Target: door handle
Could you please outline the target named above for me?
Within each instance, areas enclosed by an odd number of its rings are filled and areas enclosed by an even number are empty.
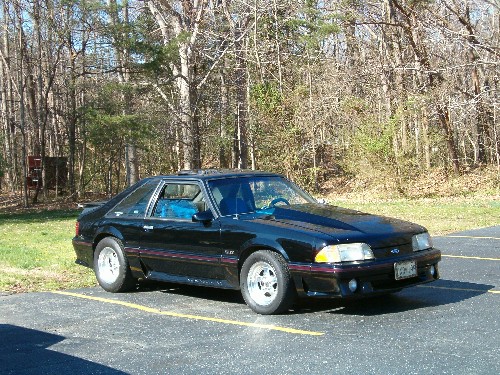
[[[142,229],[148,230],[152,230],[155,228],[152,226],[146,225],[142,227],[144,228]]]

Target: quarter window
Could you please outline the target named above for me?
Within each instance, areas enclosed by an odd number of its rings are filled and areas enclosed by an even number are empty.
[[[158,180],[154,181],[155,180],[147,182],[135,190],[114,207],[108,214],[114,217],[144,217],[148,206],[148,203],[154,191],[158,185]]]

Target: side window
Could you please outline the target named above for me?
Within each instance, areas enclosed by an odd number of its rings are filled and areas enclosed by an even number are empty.
[[[145,214],[147,209],[148,203],[154,191],[158,185],[158,181],[149,181],[138,188],[116,205],[113,209],[109,211],[107,215],[115,217],[143,217]]]
[[[157,201],[152,215],[153,217],[177,220],[187,220],[191,221],[192,216],[196,213],[206,210],[206,206],[202,191],[198,185],[194,184],[170,183],[166,184]]]
[[[214,198],[222,216],[250,213],[255,211],[255,202],[253,194],[247,179],[240,179],[232,178],[230,179],[209,181],[209,184]]]

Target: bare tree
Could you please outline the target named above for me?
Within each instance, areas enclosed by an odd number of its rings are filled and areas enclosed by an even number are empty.
[[[192,56],[196,51],[196,43],[201,23],[206,10],[206,0],[197,0],[173,2],[165,0],[147,0],[147,5],[159,26],[165,46],[175,40],[178,50],[178,59],[169,63],[177,86],[181,124],[183,150],[183,168],[188,169],[197,168],[201,166],[199,151],[196,147],[199,132],[196,111],[196,87],[194,83],[194,73],[195,63]]]

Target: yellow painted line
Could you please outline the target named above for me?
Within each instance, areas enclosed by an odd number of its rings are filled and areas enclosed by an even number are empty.
[[[500,294],[500,290],[485,290],[466,288],[456,288],[448,287],[432,286],[424,285],[420,285],[416,287],[426,288],[441,289],[446,290],[463,291],[474,292],[485,293]]]
[[[500,261],[500,258],[493,258],[483,257],[471,256],[467,256],[449,255],[443,254],[440,256],[444,257],[453,258],[468,259],[483,260],[496,261]]]
[[[498,237],[479,236],[474,236],[458,235],[448,235],[443,237],[456,238],[462,238],[479,239],[487,239],[500,240],[500,238]]]
[[[59,291],[52,292],[52,293],[86,299],[123,306],[155,314],[194,320],[208,321],[213,322],[227,324],[250,327],[284,332],[294,334],[320,336],[325,334],[322,332],[308,331],[265,324],[252,323],[216,318],[187,314],[178,313],[169,311],[162,311],[158,309],[127,302],[85,295],[76,293]]]

